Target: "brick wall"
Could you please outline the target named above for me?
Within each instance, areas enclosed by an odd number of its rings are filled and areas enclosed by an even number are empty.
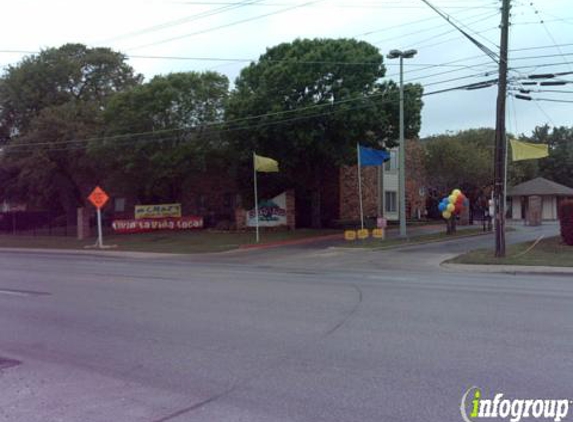
[[[358,187],[358,179],[357,166],[346,166],[339,169],[339,189],[340,193],[339,202],[339,207],[340,211],[339,216],[339,220],[358,220],[360,217]],[[377,214],[378,200],[378,182],[377,184],[378,172],[377,167],[362,167],[362,188],[364,212],[364,217],[375,217]]]
[[[423,217],[426,206],[426,195],[425,188],[426,172],[424,166],[424,149],[417,140],[407,140],[406,145],[406,214],[408,218],[415,218],[419,215]],[[360,219],[359,208],[357,166],[340,167],[339,174],[339,220],[356,220]],[[378,203],[378,167],[362,167],[362,182],[364,213],[365,217],[377,217]]]
[[[295,190],[290,189],[286,191],[286,200],[287,226],[290,230],[294,230],[296,227],[296,211]]]
[[[240,205],[240,199],[238,192],[237,184],[225,172],[219,171],[210,171],[212,172],[199,173],[185,183],[181,200],[184,215],[196,215],[203,216],[207,226],[216,224],[221,221],[234,221],[235,217],[235,208]]]

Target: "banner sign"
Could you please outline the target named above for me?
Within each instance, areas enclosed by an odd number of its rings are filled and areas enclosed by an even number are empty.
[[[259,204],[259,227],[274,227],[287,225],[286,210],[286,193],[283,193],[269,200],[263,201]],[[256,222],[255,209],[248,211],[246,218],[246,225],[249,227],[256,227]]]
[[[1,212],[5,213],[10,212],[23,212],[27,211],[27,205],[25,204],[9,203],[5,200],[1,206]]]
[[[115,233],[126,234],[147,232],[163,230],[177,231],[199,229],[203,228],[203,217],[188,216],[190,217],[169,218],[154,218],[126,220],[114,220],[112,223],[112,227]]]
[[[177,203],[178,204],[167,204],[145,205],[135,205],[135,219],[146,219],[174,217],[178,218],[182,217],[181,204]]]

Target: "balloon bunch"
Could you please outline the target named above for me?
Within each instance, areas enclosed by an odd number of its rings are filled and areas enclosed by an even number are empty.
[[[453,216],[461,214],[464,208],[469,205],[469,201],[462,192],[458,189],[454,189],[449,196],[443,198],[439,204],[438,208],[442,213],[443,218],[447,220]]]

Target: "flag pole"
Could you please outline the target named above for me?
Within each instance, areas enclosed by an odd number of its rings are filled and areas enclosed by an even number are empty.
[[[358,142],[357,144],[357,156],[358,180],[359,200],[360,214],[361,228],[363,231],[364,227],[363,204],[362,191],[361,169],[360,150],[360,146]]]
[[[253,164],[254,186],[254,197],[255,207],[256,229],[256,243],[259,243],[260,239],[259,228],[259,219],[258,198],[257,179],[256,158],[256,154],[257,153],[253,152]]]

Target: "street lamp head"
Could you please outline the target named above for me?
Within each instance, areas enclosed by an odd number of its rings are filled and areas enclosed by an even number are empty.
[[[407,51],[403,51],[396,49],[392,49],[387,56],[388,59],[403,58],[410,58],[414,57],[417,53],[417,50],[413,49],[405,50]]]
[[[388,59],[393,59],[401,57],[403,53],[402,52],[402,51],[396,49],[392,49],[387,56]]]
[[[411,50],[407,50],[402,53],[402,57],[405,58],[410,58],[414,57],[417,53],[417,50],[413,49],[409,49]]]

